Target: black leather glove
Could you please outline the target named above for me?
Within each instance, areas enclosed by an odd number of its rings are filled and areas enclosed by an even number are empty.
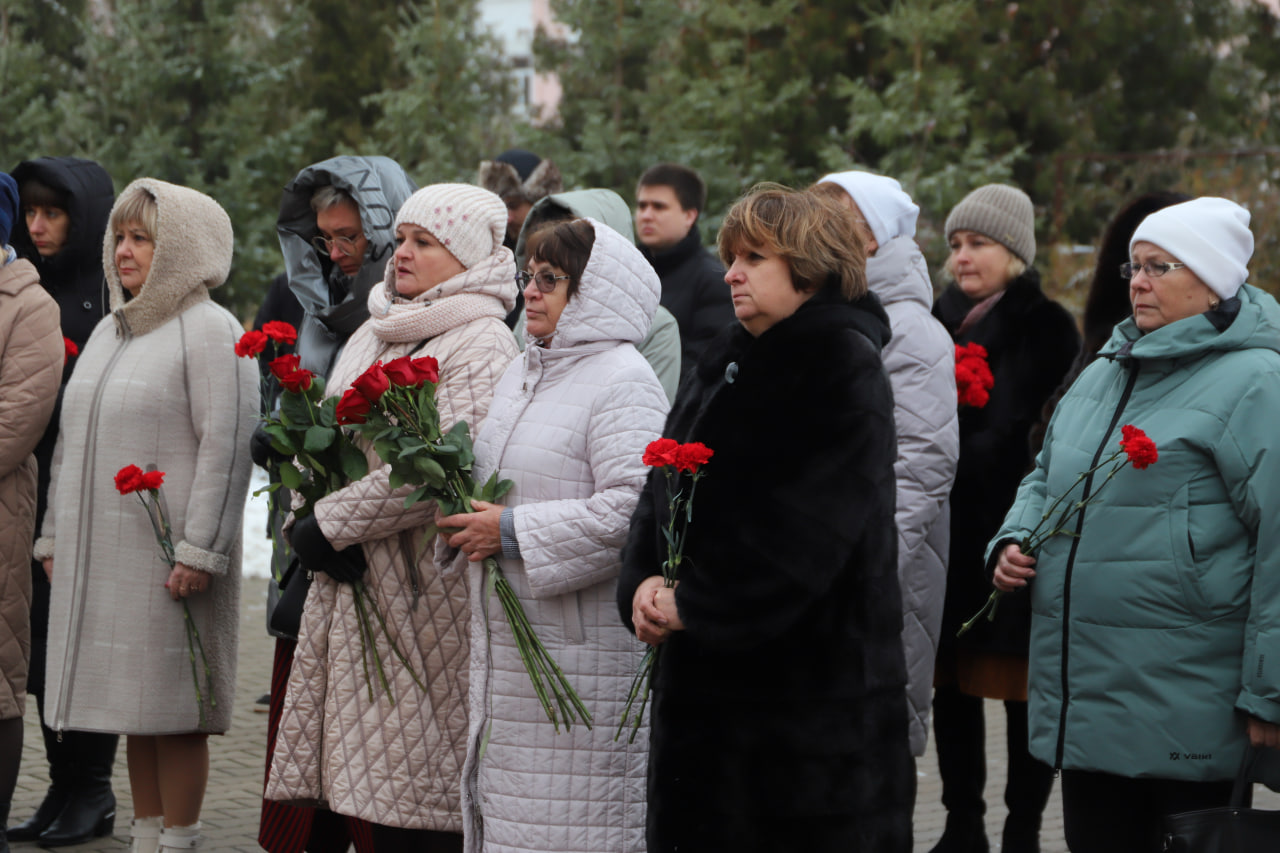
[[[362,547],[358,544],[339,551],[334,548],[324,535],[314,514],[295,521],[290,533],[290,544],[305,570],[312,572],[324,572],[337,581],[344,583],[354,583],[362,580],[368,568]]]
[[[250,439],[250,450],[252,461],[261,468],[267,468],[269,463],[279,464],[287,461],[291,458],[279,452],[273,447],[270,436],[266,433],[264,424],[260,423],[255,427]]]

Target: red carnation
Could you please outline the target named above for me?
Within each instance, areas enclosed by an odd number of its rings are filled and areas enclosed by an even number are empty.
[[[268,335],[262,331],[249,331],[244,333],[235,346],[235,354],[240,357],[256,357],[264,350],[268,342]]]
[[[390,381],[385,372],[382,362],[378,361],[373,364],[359,377],[353,382],[351,388],[355,390],[371,403],[376,403],[390,387]]]
[[[372,406],[371,402],[353,388],[346,391],[337,404],[335,412],[338,423],[346,425],[362,424],[366,422],[366,417]]]
[[[1158,455],[1156,444],[1141,429],[1131,425],[1123,425],[1122,430],[1123,437],[1120,443],[1130,462],[1138,469],[1144,469],[1157,461]]]
[[[119,470],[114,478],[116,487],[119,493],[123,495],[139,491],[144,489],[144,473],[138,466],[130,464]]]
[[[291,324],[281,321],[270,321],[264,324],[261,331],[271,340],[278,344],[287,345],[291,345],[295,343],[297,339],[297,331]]]
[[[678,470],[696,473],[701,466],[707,463],[714,454],[713,450],[698,442],[694,442],[680,445],[675,451],[675,466]]]
[[[76,344],[70,339],[64,336],[64,348],[65,354],[64,359],[64,363],[79,354],[79,350]]]
[[[662,467],[676,464],[677,452],[680,446],[674,439],[666,438],[660,438],[650,443],[646,448],[642,460],[645,465],[656,467]]]
[[[310,388],[314,374],[299,367],[300,359],[296,354],[288,354],[273,359],[269,364],[270,371],[277,379],[285,390],[295,393],[301,393]]]
[[[958,405],[983,408],[989,400],[989,392],[994,385],[994,378],[987,361],[987,350],[976,342],[966,345],[956,345],[955,350],[955,374],[957,389]]]
[[[141,479],[141,488],[153,491],[159,490],[163,484],[164,476],[164,472],[158,471],[147,471],[142,474]]]

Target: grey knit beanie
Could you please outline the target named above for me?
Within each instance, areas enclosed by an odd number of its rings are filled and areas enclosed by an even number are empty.
[[[1030,198],[1019,188],[1001,184],[989,184],[974,190],[952,209],[945,223],[945,232],[948,242],[955,231],[970,231],[979,233],[1001,244],[1029,266],[1033,265],[1036,249],[1034,226],[1034,210]]]
[[[469,184],[435,184],[419,189],[405,201],[395,218],[395,226],[410,223],[426,229],[466,268],[470,268],[491,255],[503,245],[507,221],[507,208],[498,196],[487,190]]]

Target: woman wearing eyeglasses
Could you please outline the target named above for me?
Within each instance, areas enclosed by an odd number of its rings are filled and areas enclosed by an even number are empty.
[[[436,514],[434,503],[403,504],[412,487],[391,488],[388,469],[368,444],[369,474],[317,502],[314,514],[295,522],[289,538],[305,569],[317,573],[304,612],[267,792],[268,799],[327,803],[330,810],[371,822],[374,848],[380,852],[462,850],[461,771],[467,749],[468,593],[466,573],[440,570],[425,530]],[[437,358],[440,374],[435,398],[444,430],[464,420],[474,432],[485,421],[496,382],[519,352],[504,319],[516,301],[515,267],[511,251],[503,246],[507,208],[495,194],[471,185],[441,184],[418,189],[402,206],[394,221],[395,246],[382,281],[369,292],[369,319],[350,337],[329,379],[326,392],[340,396],[370,365],[404,356]],[[383,632],[374,631],[391,691],[374,684],[360,662],[361,639],[352,583],[359,580],[416,674],[428,686],[425,694],[397,659]]]
[[[538,702],[497,599],[485,589],[479,562],[471,562],[471,734],[463,787],[468,851],[553,851],[557,853],[639,853],[644,850],[646,736],[613,738],[644,647],[618,622],[614,603],[622,548],[647,470],[641,460],[647,444],[659,436],[668,405],[661,383],[636,347],[645,337],[659,302],[660,281],[630,241],[596,220],[580,219],[556,224],[532,235],[525,281],[527,350],[502,377],[475,446],[478,482],[495,473],[516,483],[501,506],[477,502],[480,513],[442,517],[439,526],[461,528],[448,541],[475,561],[496,555],[536,632],[594,717],[593,729],[577,723],[557,735]]]
[[[985,407],[959,407],[960,452],[950,501],[951,525],[945,602],[934,680],[933,718],[947,827],[932,853],[984,853],[989,849],[984,820],[986,768],[983,698],[1004,701],[1009,767],[1003,795],[1009,810],[1003,829],[1001,850],[1011,853],[1038,851],[1040,820],[1052,787],[1052,769],[1031,758],[1027,750],[1027,644],[1031,622],[1025,596],[1015,596],[1003,603],[996,621],[983,621],[963,637],[956,637],[960,625],[981,608],[990,592],[989,575],[984,573],[983,553],[1034,461],[1027,438],[1047,398],[1059,384],[1078,353],[1080,338],[1071,314],[1043,294],[1035,264],[1034,208],[1027,195],[1015,187],[990,183],[971,192],[949,214],[944,227],[951,252],[945,267],[953,282],[936,301],[933,311],[959,345],[978,344],[985,348],[995,381]]]
[[[1280,307],[1270,295],[1245,283],[1253,245],[1247,210],[1222,198],[1200,198],[1154,212],[1139,225],[1130,242],[1130,262],[1123,265],[1133,310],[1058,405],[1039,458],[987,552],[997,587],[1010,592],[1029,587],[1033,616],[1031,643],[1031,751],[1038,759],[1061,769],[1066,838],[1072,852],[1159,851],[1164,814],[1225,805],[1247,744],[1280,745],[1280,490],[1280,455],[1275,448],[1275,425],[1280,418]],[[1032,559],[1015,544],[1034,526],[1051,498],[1064,493],[1079,473],[1115,451],[1125,424],[1141,427],[1156,444],[1159,459],[1144,471],[1126,467],[1089,504],[1074,536],[1051,538]],[[1087,494],[1099,486],[1096,479],[1083,484]]]

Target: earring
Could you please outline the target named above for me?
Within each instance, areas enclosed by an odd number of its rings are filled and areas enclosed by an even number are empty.
[[[1219,306],[1220,302],[1216,299],[1212,299],[1209,303],[1210,310],[1216,310]]]

